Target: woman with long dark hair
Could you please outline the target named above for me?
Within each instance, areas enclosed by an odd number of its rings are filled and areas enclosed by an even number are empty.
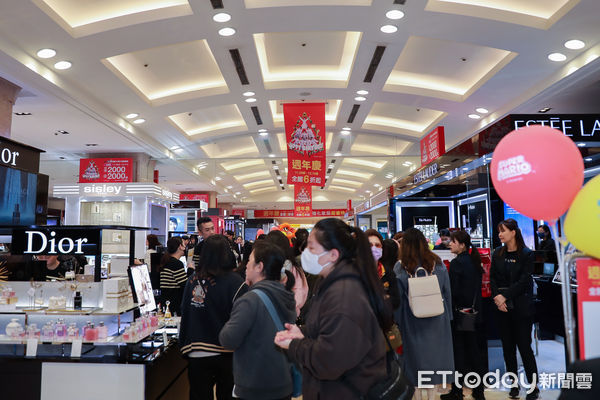
[[[249,292],[235,303],[229,320],[224,326],[219,335],[220,342],[226,348],[234,351],[233,368],[235,387],[235,396],[243,399],[254,400],[290,399],[293,389],[289,362],[286,356],[273,345],[273,339],[278,329],[261,296],[265,296],[269,299],[282,324],[296,321],[294,294],[280,282],[283,265],[286,260],[282,249],[267,240],[257,241],[249,258],[246,271],[246,281],[250,287]]]
[[[188,374],[190,386],[190,400],[213,399],[213,391],[216,383],[217,400],[232,399],[233,381],[232,367],[233,363],[232,352],[224,348],[219,341],[218,334],[229,318],[235,300],[247,291],[241,276],[234,272],[235,260],[228,241],[223,235],[212,235],[205,239],[202,252],[198,261],[199,268],[188,278],[182,301],[182,315],[179,338],[181,345],[181,351],[188,359]]]
[[[498,310],[497,315],[503,351],[507,372],[517,374],[517,359],[516,355],[517,347],[522,358],[528,382],[532,384],[537,384],[537,364],[531,346],[531,336],[534,312],[533,293],[533,281],[532,277],[534,258],[534,253],[526,247],[522,234],[517,222],[513,219],[506,219],[498,224],[498,235],[504,246],[499,247],[494,250],[490,272],[490,282],[493,299]],[[519,398],[519,388],[518,383],[514,382],[509,394],[511,398]],[[526,400],[533,400],[539,398],[539,390],[537,387],[526,396]]]
[[[479,321],[481,313],[481,288],[483,269],[480,254],[471,241],[470,235],[463,230],[450,233],[449,250],[457,256],[450,262],[450,268],[449,272],[452,300],[455,316],[452,326],[455,368],[463,376],[470,372],[478,373],[481,378],[487,372],[480,353],[478,336],[483,333],[475,329],[468,331],[456,324],[457,320],[461,315],[459,309],[474,315],[475,313]],[[462,388],[464,385],[462,381],[453,383],[452,390],[448,393],[440,396],[442,400],[463,400]],[[476,400],[485,400],[483,383],[472,391],[472,397]],[[455,383],[460,383],[460,387]]]
[[[161,297],[164,306],[166,306],[166,301],[170,302],[169,306],[170,312],[181,316],[181,302],[187,279],[187,276],[184,265],[180,260],[186,250],[181,237],[171,237],[167,242],[167,249],[161,260],[159,268]]]
[[[404,363],[406,377],[416,388],[415,399],[420,400],[422,395],[418,383],[419,371],[454,371],[454,360],[452,348],[452,335],[450,323],[452,316],[452,304],[449,277],[447,270],[437,255],[430,250],[426,239],[421,231],[415,228],[410,228],[405,231],[402,239],[401,260],[401,271],[398,276],[398,280],[401,303],[399,308],[395,313],[396,321],[399,325],[403,341]],[[413,313],[409,303],[409,278],[414,277],[420,267],[424,268],[429,276],[434,274],[437,278],[443,300],[444,310],[441,315],[427,318],[417,318]],[[425,376],[432,379],[424,383],[434,385],[443,383],[442,376],[438,374]],[[428,399],[433,400],[434,389],[427,389]]]
[[[321,275],[324,279],[317,288],[306,323],[301,330],[297,325],[286,324],[286,331],[278,332],[274,343],[287,350],[289,358],[303,369],[303,398],[308,399],[358,399],[357,391],[364,395],[374,384],[387,377],[386,362],[386,346],[382,330],[387,331],[393,322],[391,309],[386,302],[367,237],[360,229],[349,226],[339,219],[330,218],[319,221],[308,236],[307,247],[302,254],[302,267],[308,273]]]
[[[400,304],[400,298],[399,294],[396,274],[393,269],[398,259],[398,245],[394,240],[390,239],[383,240],[382,235],[374,229],[369,229],[364,233],[367,235],[375,262],[377,266],[377,273],[383,285],[386,298],[390,300],[393,310],[396,310]]]

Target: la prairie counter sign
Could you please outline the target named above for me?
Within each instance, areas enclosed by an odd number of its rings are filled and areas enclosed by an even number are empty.
[[[65,230],[41,229],[21,229],[13,231],[13,254],[52,255],[67,254],[90,255],[95,255],[96,253],[99,241],[99,230],[85,230],[81,229]]]

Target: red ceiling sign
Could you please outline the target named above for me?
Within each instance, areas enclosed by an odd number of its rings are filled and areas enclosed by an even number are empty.
[[[294,184],[294,211],[295,217],[308,217],[312,216],[312,186],[307,184]]]
[[[254,218],[265,218],[288,217],[294,217],[294,210],[254,210]],[[320,209],[316,210],[314,208],[311,212],[311,217],[343,217],[348,210],[342,209]]]
[[[207,203],[209,203],[209,194],[201,193],[181,193],[179,197],[180,202],[181,201],[203,201]]]
[[[245,215],[245,210],[243,209],[232,209],[231,214],[233,216],[239,216],[244,217]]]
[[[79,174],[79,183],[90,183],[103,182],[107,183],[124,182],[132,182],[132,166],[133,162],[131,158],[87,158],[83,159],[80,159]]]
[[[326,149],[325,138],[326,134],[325,119],[325,103],[292,103],[283,105],[288,159],[288,184],[302,183],[315,186],[323,186],[325,182],[326,160]]]
[[[444,128],[443,126],[439,126],[423,138],[420,143],[421,153],[421,164],[422,166],[427,164],[445,153],[445,145]]]

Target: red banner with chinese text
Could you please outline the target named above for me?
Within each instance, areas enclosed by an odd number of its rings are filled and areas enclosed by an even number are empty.
[[[576,261],[577,294],[578,312],[578,324],[579,335],[580,359],[590,359],[600,356],[599,346],[597,345],[598,331],[600,328],[600,321],[598,317],[600,310],[600,260],[589,258],[583,258]]]
[[[312,217],[312,186],[308,184],[300,184],[296,183],[294,186],[294,217]]]
[[[325,182],[326,160],[326,142],[325,103],[292,103],[283,105],[288,161],[288,184],[294,184],[301,183],[314,186],[323,186]]]
[[[424,166],[445,153],[445,144],[444,127],[440,125],[427,135],[420,141],[421,155],[421,165]]]
[[[254,218],[265,218],[288,217],[294,217],[294,210],[254,210]],[[311,212],[311,217],[344,217],[346,210],[344,209],[313,209]]]
[[[179,199],[181,201],[203,201],[207,203],[209,203],[209,201],[210,195],[205,193],[181,193]]]
[[[120,182],[133,182],[132,169],[133,162],[131,158],[86,158],[84,159],[80,159],[79,174],[79,183],[90,183],[103,182],[107,183]]]

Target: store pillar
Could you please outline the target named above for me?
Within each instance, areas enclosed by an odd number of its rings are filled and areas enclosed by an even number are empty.
[[[18,93],[22,90],[20,87],[0,77],[0,136],[10,138],[11,134],[11,129],[13,109]]]

